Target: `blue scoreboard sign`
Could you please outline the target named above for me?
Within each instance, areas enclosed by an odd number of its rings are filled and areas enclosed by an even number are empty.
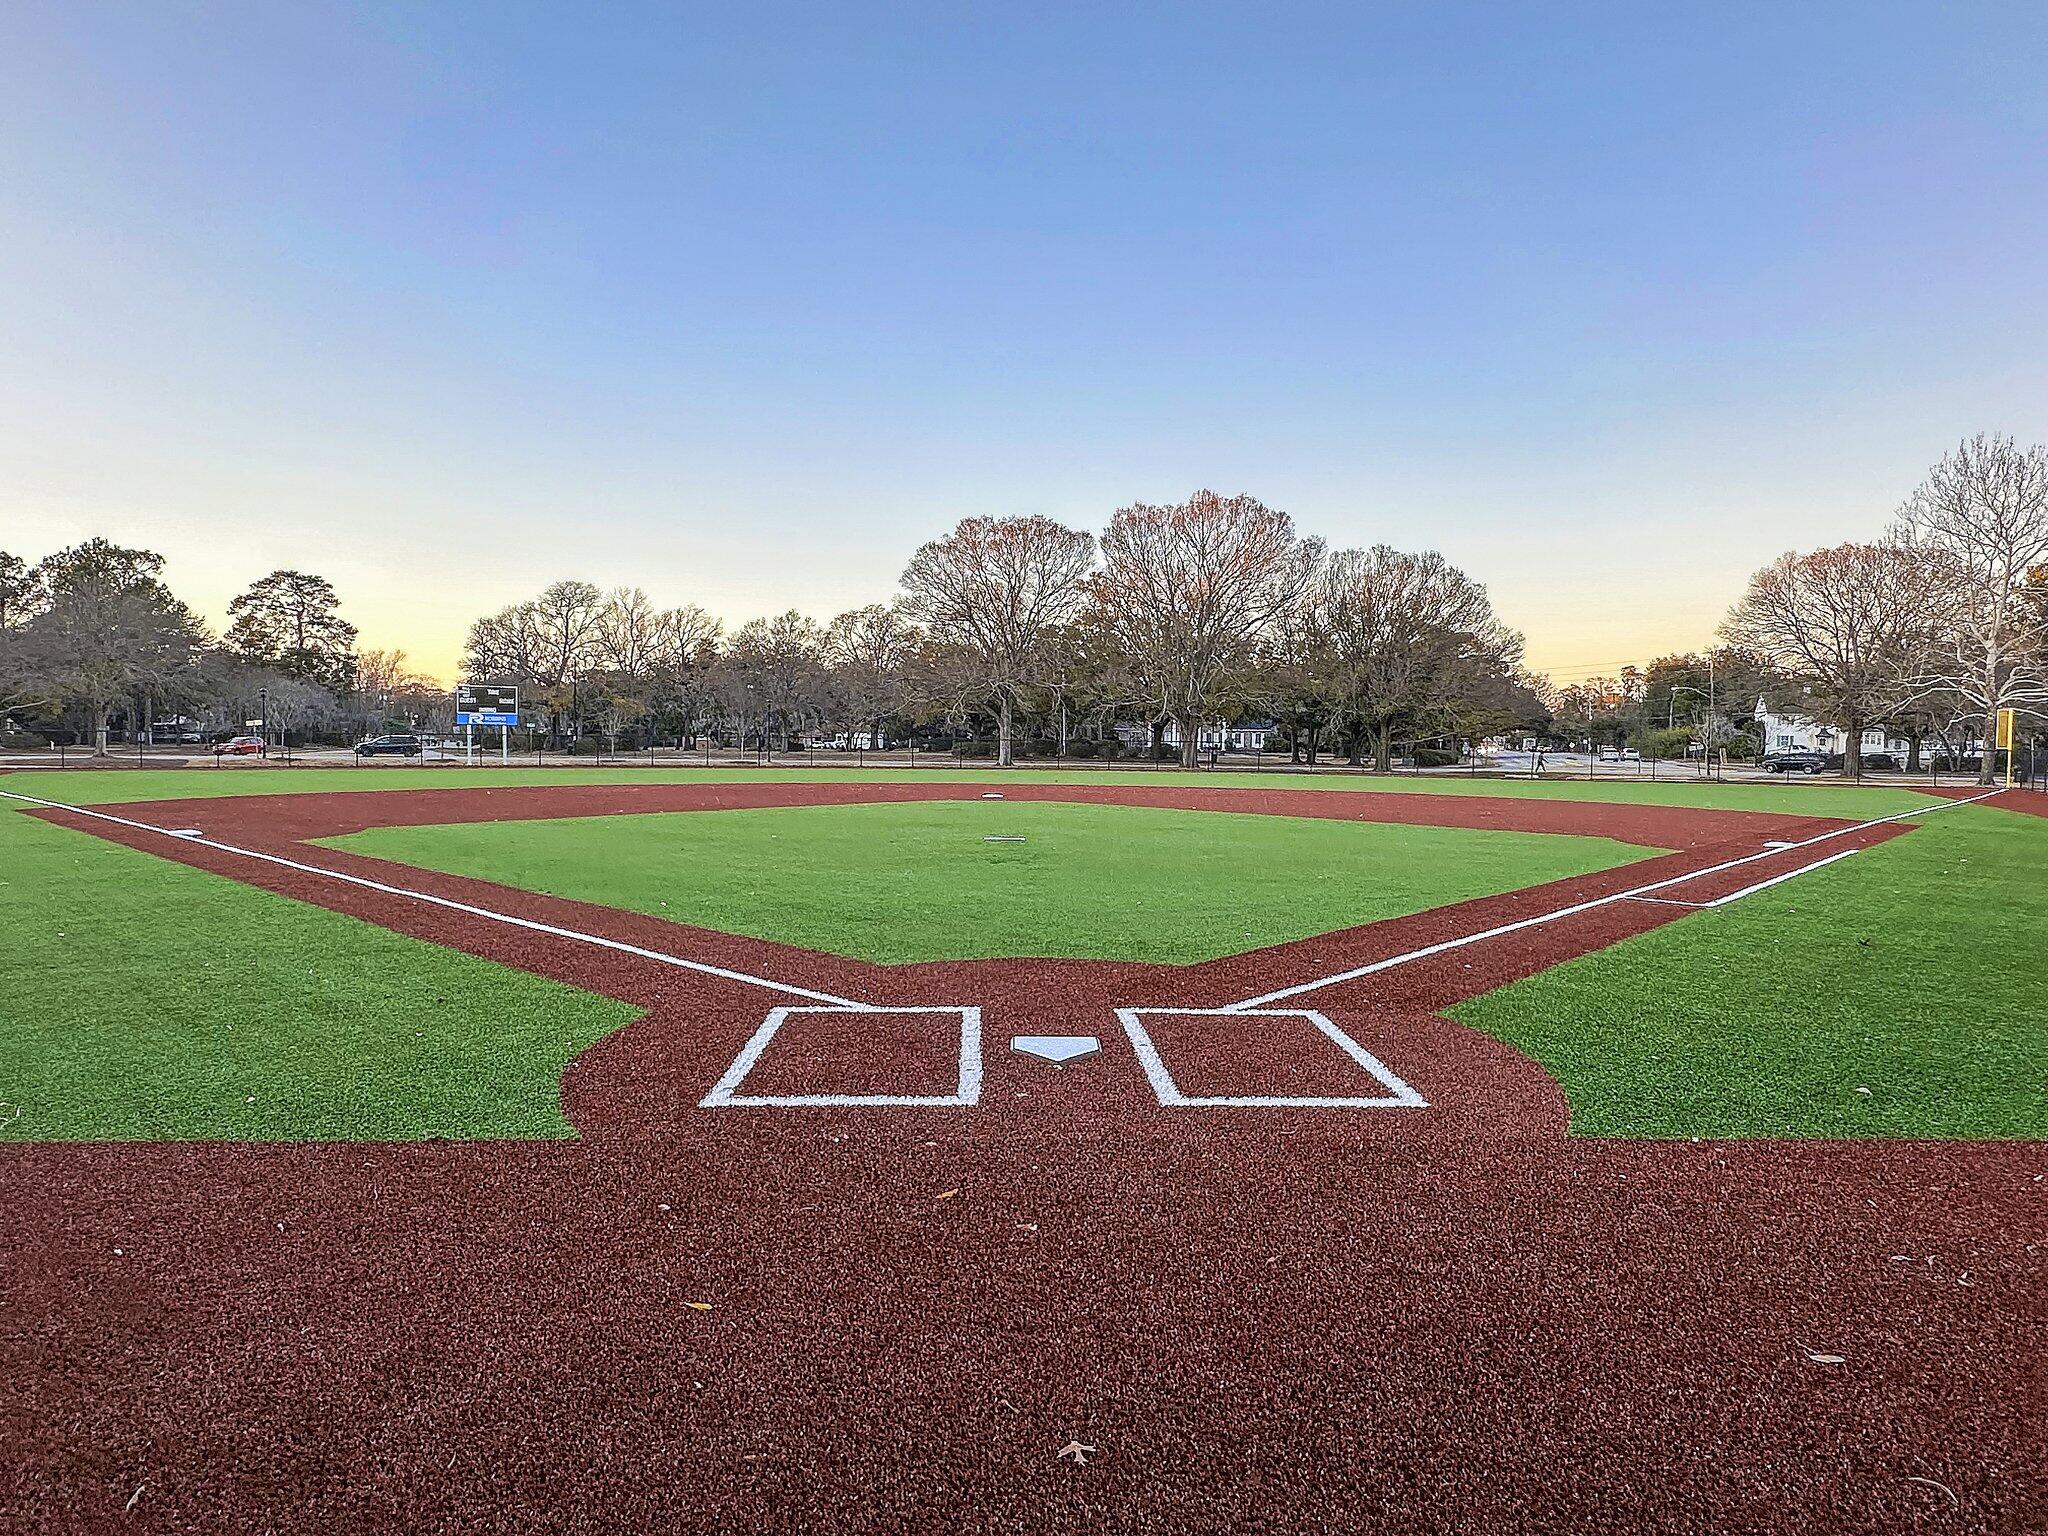
[[[518,687],[514,686],[464,684],[458,684],[456,692],[456,720],[458,725],[516,727],[519,723]]]

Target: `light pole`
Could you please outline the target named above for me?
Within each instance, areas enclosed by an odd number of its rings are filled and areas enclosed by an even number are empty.
[[[267,757],[268,735],[267,687],[259,687],[259,715],[260,737],[264,746],[261,755]]]

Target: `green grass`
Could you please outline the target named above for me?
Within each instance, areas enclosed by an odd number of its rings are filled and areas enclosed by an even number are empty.
[[[270,1141],[573,1136],[560,1108],[560,1072],[574,1055],[637,1014],[626,1006],[19,814],[0,814],[0,1133],[0,1140],[207,1139]]]
[[[1014,777],[1037,783],[1148,785],[1182,788],[1256,788],[1358,793],[1474,795],[1768,811],[1865,819],[1928,806],[1931,797],[1913,789],[1837,784],[1606,780],[1494,780],[1459,777],[1374,776],[1343,772],[1308,774],[1126,770],[975,769],[913,770],[591,767],[570,768],[265,768],[27,771],[0,774],[0,789],[77,804],[112,804],[145,800],[310,792],[439,789],[552,784],[790,782],[982,782]]]
[[[562,1137],[558,1075],[569,1058],[633,1016],[630,1008],[16,814],[0,801],[0,1140]],[[2048,1137],[2048,821],[1986,807],[1945,811],[1909,834],[1786,886],[1675,924],[1460,1007],[1458,1016],[1527,1050],[1566,1085],[1576,1133],[1615,1136]],[[858,836],[802,841],[745,867],[774,897],[766,921],[811,907],[821,882],[840,891],[837,923],[850,933],[907,909],[966,952],[1114,952],[1175,907],[1180,959],[1456,898],[1444,869],[1498,889],[1563,872],[1474,861],[1482,834],[1215,815],[1197,840],[1144,838],[1117,854],[1110,839],[1034,834],[1021,846],[921,840],[892,851]],[[506,784],[861,778],[857,773],[606,769],[346,770],[0,773],[0,787],[83,804],[225,794]],[[1711,786],[1156,775],[1131,772],[1042,775],[1047,780],[1491,794],[1759,808],[1865,817],[1930,806],[1913,791],[1810,785]],[[992,938],[984,890],[958,897],[993,865],[1029,891],[1057,944]],[[677,834],[740,818],[859,817],[850,808],[666,817]],[[721,871],[710,857],[674,862],[702,892]],[[972,802],[954,810],[1026,816],[1063,808]],[[1416,853],[1428,835],[1457,841],[1457,861]],[[874,880],[877,853],[912,866],[900,880]],[[1225,823],[1256,822],[1256,847],[1231,846]],[[987,781],[991,770],[918,773],[936,781]],[[813,863],[826,853],[863,877],[850,883]],[[1099,808],[1095,815],[1179,818],[1180,813]],[[1358,833],[1398,850],[1375,862]]]
[[[2048,1136],[2048,835],[2048,820],[1974,806],[1931,817],[1903,837],[1726,908],[1701,913],[1461,1005],[1454,1016],[1512,1043],[1542,1063],[1564,1085],[1577,1134],[1639,1137],[2036,1138]]]
[[[333,845],[377,857],[883,963],[1036,956],[1188,963],[1631,862],[1650,851],[1606,839],[1129,807],[969,800],[384,828],[335,839]],[[1024,836],[1022,843],[984,841],[989,834]]]

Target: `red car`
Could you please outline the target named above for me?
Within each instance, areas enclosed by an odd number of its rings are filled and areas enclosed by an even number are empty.
[[[262,737],[245,735],[235,737],[215,745],[214,749],[216,756],[233,755],[254,755],[267,758],[267,743]]]

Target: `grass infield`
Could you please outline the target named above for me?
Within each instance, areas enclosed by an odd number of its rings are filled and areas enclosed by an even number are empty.
[[[1190,963],[1633,862],[1652,852],[1608,839],[1116,806],[967,800],[381,828],[332,840],[337,847],[398,862],[880,963],[1039,957]]]

